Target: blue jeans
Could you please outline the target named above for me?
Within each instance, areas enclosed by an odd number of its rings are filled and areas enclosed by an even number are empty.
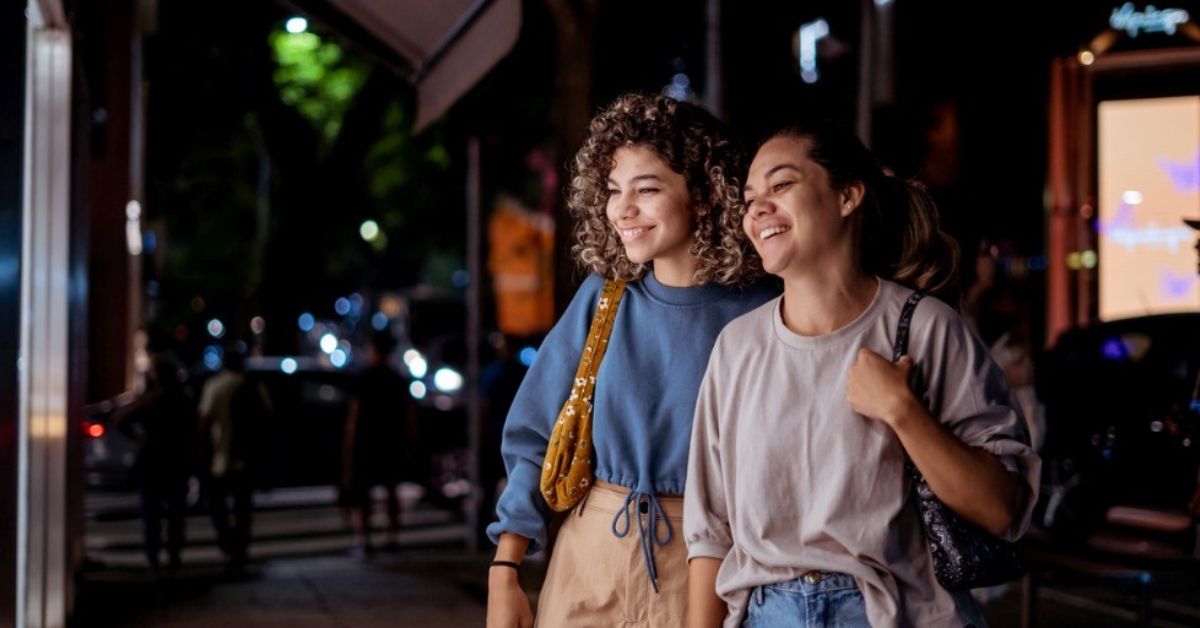
[[[854,628],[870,628],[864,599],[853,578],[844,574],[812,571],[794,580],[756,587],[751,592],[747,612],[742,624],[742,628],[812,628],[821,627]]]

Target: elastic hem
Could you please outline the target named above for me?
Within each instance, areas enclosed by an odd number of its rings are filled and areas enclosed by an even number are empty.
[[[617,485],[628,490],[633,490],[644,493],[665,496],[682,496],[684,492],[685,480],[672,478],[652,481],[649,487],[645,487],[636,477],[618,475],[598,469],[594,474],[594,479]]]

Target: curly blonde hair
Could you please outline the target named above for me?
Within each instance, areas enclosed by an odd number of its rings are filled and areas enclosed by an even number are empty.
[[[643,275],[647,265],[630,262],[618,235],[606,215],[608,179],[614,165],[614,153],[621,147],[640,146],[652,149],[674,171],[684,176],[692,200],[694,233],[690,251],[699,260],[694,278],[699,283],[743,284],[761,273],[761,264],[743,232],[740,219],[744,212],[741,190],[747,156],[723,124],[702,107],[660,96],[634,93],[623,95],[591,120],[588,137],[574,159],[568,193],[568,207],[575,220],[573,254],[582,268],[609,278],[632,280]]]

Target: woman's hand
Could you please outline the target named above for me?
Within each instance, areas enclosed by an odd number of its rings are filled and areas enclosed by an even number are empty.
[[[913,365],[911,358],[906,355],[894,364],[864,347],[850,367],[847,384],[847,398],[854,410],[867,417],[885,422],[896,434],[906,452],[938,498],[959,515],[997,536],[1005,534],[1016,516],[1021,489],[1017,476],[1007,470],[996,457],[984,450],[967,445],[932,417],[909,387],[908,378]]]
[[[518,581],[516,570],[505,566],[492,566],[489,573],[486,628],[532,628],[534,619],[528,598]]]
[[[868,348],[861,348],[854,363],[850,367],[847,380],[847,399],[854,410],[865,417],[882,421],[894,427],[900,418],[909,415],[913,405],[919,403],[909,387],[909,374],[913,365],[912,358],[906,355],[894,364]]]

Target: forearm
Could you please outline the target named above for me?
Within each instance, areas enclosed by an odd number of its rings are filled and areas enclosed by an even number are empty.
[[[1000,535],[1010,526],[1016,515],[1020,489],[1019,479],[1004,467],[992,453],[965,444],[934,419],[917,400],[913,400],[888,421],[915,465],[939,499],[958,514],[993,534]]]
[[[494,560],[521,563],[525,556],[530,540],[527,538],[518,534],[505,532],[500,535],[497,549]]]
[[[688,595],[687,624],[688,628],[718,628],[722,624],[727,612],[726,604],[715,592],[717,574],[722,561],[709,557],[697,557],[688,562]]]

